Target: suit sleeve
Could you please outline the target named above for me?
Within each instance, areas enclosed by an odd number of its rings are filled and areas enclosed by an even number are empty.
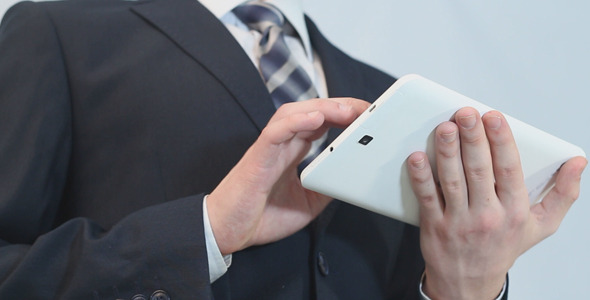
[[[59,40],[49,17],[39,6],[29,2],[18,4],[7,12],[0,27],[0,295],[12,299],[101,299],[130,298],[140,293],[149,297],[154,291],[163,290],[172,298],[185,297],[200,299],[210,299],[209,275],[203,231],[202,208],[203,195],[197,195],[142,209],[127,216],[109,230],[105,230],[89,219],[80,218],[56,225],[56,218],[64,190],[67,186],[69,165],[72,143],[72,121],[67,69],[62,56]]]

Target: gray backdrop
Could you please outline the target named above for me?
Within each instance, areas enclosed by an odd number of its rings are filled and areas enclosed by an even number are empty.
[[[409,73],[418,73],[573,143],[578,145],[590,153],[590,106],[588,95],[590,60],[590,19],[586,16],[590,9],[590,2],[579,0],[552,1],[544,0],[509,1],[505,0],[485,1],[452,0],[444,1],[426,0],[422,1],[378,0],[353,1],[349,0],[304,0],[307,10],[331,40],[352,55],[397,76]],[[510,271],[510,299],[588,299],[587,285],[590,280],[590,234],[586,233],[590,226],[590,179],[584,178],[581,195],[566,217],[557,233],[524,254]]]
[[[306,10],[330,39],[350,54],[397,76],[409,73],[418,73],[575,144],[590,152],[590,124],[588,94],[585,88],[589,86],[590,20],[586,15],[590,10],[590,2],[579,0],[552,1],[544,0],[509,1],[505,0],[485,1],[451,0],[445,1],[353,0],[303,0]],[[587,299],[585,288],[590,279],[590,235],[586,231],[590,226],[590,220],[586,215],[590,210],[590,179],[584,179],[580,196],[557,233],[527,252],[519,259],[510,272],[510,299]],[[17,0],[0,0],[0,16],[12,4]]]

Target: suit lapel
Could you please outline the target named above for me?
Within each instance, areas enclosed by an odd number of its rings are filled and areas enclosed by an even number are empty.
[[[191,0],[177,0],[173,1],[156,0],[135,5],[132,10],[161,31],[206,69],[229,91],[259,129],[264,128],[275,110],[269,94],[256,69],[239,45],[219,20],[197,1]],[[321,58],[330,97],[342,97],[346,96],[363,97],[364,82],[348,56],[336,48],[324,38],[312,21],[306,17],[306,21],[312,45]],[[330,134],[333,139],[338,133],[337,131]],[[219,59],[221,56],[228,59]]]
[[[255,67],[239,45],[221,22],[197,1],[193,0],[179,0],[173,1],[155,0],[134,6],[132,10],[156,27],[212,74],[234,97],[248,115],[259,130],[263,129],[272,115],[275,111],[271,98]],[[326,40],[311,20],[306,18],[307,25],[312,45],[321,58],[329,94],[330,97],[353,97],[364,98],[367,84],[353,60]],[[334,201],[312,224],[314,235],[317,239],[328,225],[340,202]],[[329,130],[329,140],[333,140],[342,130]],[[221,56],[228,59],[219,59]]]
[[[182,0],[172,1],[157,0],[133,6],[132,10],[156,27],[212,74],[229,91],[260,131],[265,127],[269,119],[275,111],[271,98],[255,67],[239,45],[221,22],[196,0]]]

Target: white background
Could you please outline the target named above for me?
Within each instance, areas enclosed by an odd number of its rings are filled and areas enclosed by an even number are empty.
[[[579,0],[550,1],[546,0],[509,1],[505,0],[487,1],[449,0],[445,1],[357,0],[303,0],[307,11],[331,40],[351,55],[398,76],[408,73],[418,73],[575,144],[590,152],[590,102],[588,98],[590,59],[590,2]],[[590,179],[585,178],[580,196],[557,233],[523,255],[510,272],[510,299],[588,299],[586,289],[590,280],[590,235],[587,231],[590,227]],[[0,16],[12,4],[16,0],[0,0]]]

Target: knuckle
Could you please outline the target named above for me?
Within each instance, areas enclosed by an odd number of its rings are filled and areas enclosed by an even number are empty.
[[[519,169],[511,166],[507,166],[509,167],[500,167],[496,168],[495,172],[494,172],[496,177],[503,178],[508,178],[506,179],[514,178],[518,177],[520,173]]]
[[[572,188],[572,189],[565,188],[561,186],[557,185],[556,184],[553,188],[553,192],[555,193],[555,197],[559,199],[560,205],[566,207],[570,207],[576,201],[579,196],[579,189]]]
[[[427,208],[433,208],[437,206],[439,201],[438,202],[438,197],[432,194],[426,194],[419,197],[419,200],[422,205]]]
[[[480,132],[472,132],[468,131],[466,132],[462,132],[461,137],[461,142],[464,143],[472,144],[477,145],[485,143],[487,143],[487,140],[486,135]]]
[[[447,192],[449,192],[454,195],[462,192],[463,190],[463,182],[459,179],[454,179],[450,180],[447,178],[441,180],[441,184]]]
[[[489,233],[494,232],[500,227],[502,223],[501,220],[503,218],[499,218],[497,214],[493,213],[486,213],[479,216],[478,227],[478,231],[484,233]]]
[[[428,172],[424,170],[420,170],[422,171],[418,171],[410,172],[410,177],[412,181],[419,185],[424,185],[428,184],[431,180],[431,176],[430,176],[429,172]]]
[[[286,125],[291,124],[295,124],[300,122],[305,119],[305,115],[303,114],[291,114],[286,117],[285,120]]]
[[[263,128],[258,138],[259,139],[264,139],[268,137],[271,134],[272,130],[272,125],[267,125],[267,126]]]
[[[344,102],[343,104],[352,106],[353,105],[359,100],[352,98],[344,98]]]
[[[458,227],[454,224],[448,222],[446,223],[439,223],[437,228],[435,229],[435,233],[439,238],[441,240],[456,242],[459,240],[465,239],[465,236],[463,231],[462,233],[462,229]]]
[[[475,242],[488,241],[494,237],[501,229],[503,225],[503,219],[496,213],[487,211],[489,212],[483,213],[478,215],[477,220],[470,226],[465,226],[458,229],[458,235],[464,240],[470,242]]]
[[[289,102],[287,103],[281,104],[277,110],[277,112],[284,112],[289,110],[296,104],[293,102]]]
[[[427,176],[423,174],[417,174],[413,176],[412,175],[412,179],[416,185],[420,186],[424,186],[428,184],[430,180],[429,176]]]
[[[438,151],[442,158],[447,159],[452,159],[458,157],[459,151],[458,147],[440,147],[439,146]]]
[[[517,209],[513,211],[513,212],[510,216],[510,226],[513,228],[518,228],[523,226],[527,223],[529,216],[529,210],[528,206],[523,206],[521,209]]]
[[[319,100],[315,100],[320,106],[325,108],[328,109],[337,109],[339,105],[347,105],[351,104],[351,101],[348,99],[343,100],[345,101],[340,100],[336,101],[329,101],[331,100],[326,101],[325,99],[317,99]]]
[[[320,99],[314,99],[316,100],[312,100],[313,104],[316,108],[320,110],[325,109],[330,105],[333,103],[330,101],[324,101]],[[311,103],[310,101],[309,103]]]
[[[554,188],[556,189],[556,192],[559,198],[563,199],[566,203],[570,205],[574,203],[579,196],[579,189],[564,189],[559,186],[556,185]]]
[[[489,169],[484,166],[471,166],[465,170],[466,175],[469,179],[474,181],[479,182],[486,180],[488,177],[488,170]]]

